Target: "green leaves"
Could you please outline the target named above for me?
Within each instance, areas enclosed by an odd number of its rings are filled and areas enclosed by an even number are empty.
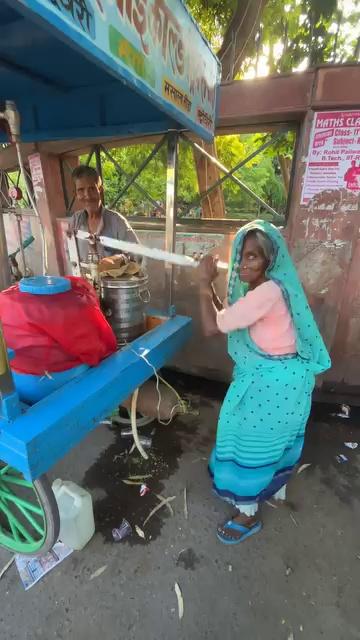
[[[290,133],[284,135],[275,148],[271,148],[254,158],[237,172],[238,177],[257,194],[279,211],[285,211],[286,196],[276,155],[281,152],[285,157],[291,157],[294,136]],[[248,156],[265,141],[267,134],[247,134],[217,137],[216,143],[219,160],[229,169]],[[195,200],[199,192],[192,148],[181,140],[179,152],[178,205],[184,208]],[[151,161],[138,178],[136,182],[156,200],[164,204],[166,188],[166,144]],[[264,215],[254,200],[231,181],[227,180],[223,185],[224,195],[228,217],[244,218]],[[133,174],[144,161],[152,149],[153,145],[134,145],[111,150],[111,155],[128,174]],[[154,207],[133,185],[114,207],[125,215],[148,215]],[[102,166],[107,206],[111,204],[126,184],[127,179],[117,173],[111,161],[107,160],[102,153]]]
[[[234,12],[237,4],[237,0],[187,0],[186,3],[194,18],[199,24],[203,33],[210,43],[215,51],[220,48],[223,36]]]
[[[254,34],[253,45],[246,51],[238,77],[251,70],[255,74],[267,72],[272,73],[287,72],[320,64],[334,62],[343,62],[359,60],[360,52],[359,27],[360,17],[360,0],[268,0],[262,13],[258,33]],[[187,4],[215,51],[219,50],[223,37],[238,4],[233,0],[187,0]],[[241,23],[242,17],[241,12],[236,15]],[[243,2],[245,10],[247,3]]]

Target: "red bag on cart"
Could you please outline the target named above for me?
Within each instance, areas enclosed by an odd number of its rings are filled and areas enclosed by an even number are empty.
[[[116,338],[110,326],[102,313],[94,290],[88,282],[81,278],[71,277],[64,278],[44,276],[24,279],[19,283],[0,293],[0,319],[2,324],[6,345],[15,351],[15,356],[11,361],[11,367],[16,372],[43,376],[45,372],[61,372],[82,365],[94,366],[116,350]]]

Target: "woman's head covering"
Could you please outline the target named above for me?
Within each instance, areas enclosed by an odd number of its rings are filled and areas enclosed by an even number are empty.
[[[330,358],[310,308],[294,264],[289,254],[285,241],[278,228],[266,221],[256,220],[241,228],[234,239],[230,266],[228,292],[228,302],[232,304],[247,293],[247,285],[240,280],[239,271],[242,249],[246,235],[251,231],[260,231],[270,238],[273,246],[273,256],[266,272],[267,277],[277,283],[281,288],[292,318],[296,334],[297,351],[299,356],[309,363],[316,374],[327,370],[331,365]]]

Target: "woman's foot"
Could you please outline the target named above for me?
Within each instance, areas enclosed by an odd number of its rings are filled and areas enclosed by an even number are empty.
[[[244,514],[239,513],[231,519],[226,521],[223,525],[219,526],[217,530],[217,536],[223,543],[230,544],[235,544],[240,542],[254,534],[260,531],[262,525],[260,521],[254,516],[249,517]]]

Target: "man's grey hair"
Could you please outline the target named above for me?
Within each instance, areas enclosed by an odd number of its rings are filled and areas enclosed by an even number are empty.
[[[72,172],[72,179],[75,181],[79,179],[85,178],[89,178],[93,179],[95,183],[101,184],[102,182],[101,178],[97,170],[93,167],[86,165],[78,165]]]
[[[260,230],[253,229],[246,236],[246,237],[250,236],[255,237],[259,244],[263,252],[265,257],[269,264],[272,262],[275,253],[274,248],[272,241],[270,237]]]

